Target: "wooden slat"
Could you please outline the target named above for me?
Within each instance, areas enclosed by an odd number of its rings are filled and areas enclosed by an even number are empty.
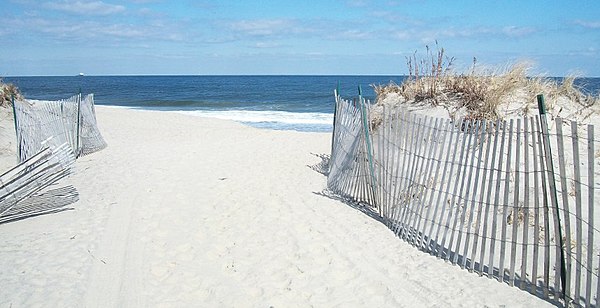
[[[383,146],[386,135],[386,131],[387,125],[390,121],[387,120],[386,107],[384,104],[382,107],[382,122],[379,127],[378,137],[377,140],[378,144],[377,149],[378,164],[376,165],[378,170],[377,189],[377,197],[378,195],[377,205],[380,217],[386,217],[386,205],[384,201],[384,197],[385,193],[384,186],[387,182],[387,178],[385,170],[387,163],[386,159],[387,157]]]
[[[509,124],[508,144],[508,148],[506,158],[506,167],[504,183],[505,184],[504,188],[503,207],[502,214],[503,219],[501,225],[500,255],[499,265],[498,269],[499,269],[498,281],[502,281],[504,280],[506,249],[507,233],[509,206],[510,177],[511,173],[511,160],[513,139],[512,139],[514,124],[514,119],[510,119]]]
[[[504,148],[506,139],[506,122],[502,120],[502,134],[500,148],[499,150],[500,158],[498,161],[495,191],[494,192],[495,196],[493,204],[492,221],[492,227],[490,237],[490,253],[488,265],[488,272],[489,278],[493,277],[494,262],[496,239],[497,223],[499,202],[500,194],[502,170],[504,152]],[[501,276],[501,273],[498,275]]]
[[[556,123],[558,158],[560,179],[562,202],[563,218],[562,220],[564,224],[564,234],[566,241],[564,248],[566,251],[566,266],[565,271],[566,275],[565,280],[565,295],[567,298],[571,298],[571,275],[572,265],[571,236],[570,211],[568,194],[566,169],[565,164],[565,156],[563,134],[563,122],[561,118],[556,118],[555,123]]]
[[[586,270],[587,268],[586,285],[586,306],[590,306],[594,297],[592,293],[592,279],[594,267],[593,263],[594,251],[593,242],[594,234],[594,190],[594,140],[593,135],[594,129],[594,125],[587,125],[587,162],[588,168],[587,173],[588,181],[587,186],[588,184],[588,222],[587,255]]]
[[[514,286],[516,261],[518,233],[519,219],[519,204],[520,200],[519,196],[520,188],[520,161],[521,153],[520,149],[521,141],[521,119],[517,119],[515,158],[515,171],[514,196],[512,210],[512,223],[511,246],[510,266],[509,273],[509,285]],[[527,222],[524,220],[524,228],[527,228]],[[523,255],[522,258],[525,259],[527,255]]]
[[[529,257],[528,252],[528,247],[530,239],[529,236],[529,216],[531,207],[529,197],[530,182],[529,157],[529,137],[530,133],[529,122],[526,117],[524,120],[524,130],[523,134],[524,140],[524,156],[523,154],[524,162],[524,219],[523,236],[522,240],[523,244],[522,248],[521,277],[522,284],[519,286],[524,290],[527,280],[527,262]],[[530,280],[535,282],[535,277]]]
[[[540,217],[539,213],[540,207],[540,189],[539,178],[540,174],[538,162],[538,134],[539,136],[538,122],[533,121],[538,118],[531,118],[532,134],[532,150],[534,173],[534,241],[532,267],[532,287],[531,292],[535,294],[537,291],[537,284],[538,278],[537,276],[539,256],[539,245],[540,223],[539,219]]]
[[[386,185],[387,189],[386,193],[387,213],[387,220],[391,230],[393,227],[392,218],[396,210],[391,207],[395,204],[393,198],[393,184],[395,180],[394,175],[400,160],[399,153],[399,135],[402,131],[403,120],[401,120],[404,116],[400,109],[396,110],[394,121],[389,124],[391,130],[386,145],[388,154],[390,158],[389,168],[387,172],[388,177]]]
[[[575,274],[576,280],[575,279],[574,297],[575,303],[579,303],[581,296],[582,267],[583,259],[583,254],[582,250],[583,244],[582,196],[581,189],[581,178],[579,162],[580,153],[579,150],[579,144],[578,127],[576,121],[571,121],[571,136],[573,156],[573,169],[574,173],[573,178],[573,185],[575,197],[576,225],[576,243],[577,241],[576,250]]]

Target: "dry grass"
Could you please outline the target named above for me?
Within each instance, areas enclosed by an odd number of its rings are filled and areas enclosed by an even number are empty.
[[[9,106],[12,104],[12,98],[19,99],[23,99],[22,95],[19,90],[15,85],[11,84],[8,84],[4,83],[0,78],[0,107],[4,107]]]
[[[518,105],[518,109],[511,112],[521,115],[529,115],[532,108],[537,108],[535,97],[539,94],[544,94],[547,99],[547,109],[552,110],[554,102],[560,99],[566,99],[578,105],[580,109],[599,105],[600,98],[585,94],[574,84],[575,76],[566,77],[560,84],[552,79],[540,77],[527,77],[531,65],[525,62],[516,63],[506,67],[494,68],[487,68],[479,66],[475,58],[470,69],[466,73],[458,74],[451,69],[454,58],[446,57],[444,48],[439,48],[436,42],[437,52],[433,53],[428,46],[426,50],[426,56],[419,61],[416,53],[406,59],[410,75],[399,85],[394,83],[374,86],[378,99],[377,104],[383,104],[388,96],[393,93],[401,100],[394,103],[418,105],[445,106],[448,110],[464,110],[460,115],[472,119],[498,120],[506,117],[504,110],[510,105]]]

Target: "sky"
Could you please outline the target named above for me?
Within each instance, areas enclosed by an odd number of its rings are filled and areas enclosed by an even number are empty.
[[[407,57],[427,58],[427,47],[433,54],[444,48],[446,65],[453,57],[452,68],[459,73],[468,70],[475,58],[478,67],[502,68],[523,60],[533,65],[530,75],[600,77],[600,0],[445,1],[409,0],[252,0],[178,1],[156,0],[62,0],[56,1],[0,0],[0,76],[91,75],[264,75],[408,75]]]

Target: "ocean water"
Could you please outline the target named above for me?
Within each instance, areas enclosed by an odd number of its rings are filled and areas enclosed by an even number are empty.
[[[404,76],[303,76],[103,76],[5,77],[3,81],[13,83],[18,86],[27,99],[53,100],[67,98],[80,92],[84,94],[95,93],[95,104],[182,113],[203,117],[212,117],[237,121],[259,128],[322,132],[327,132],[332,130],[334,98],[333,93],[339,83],[342,97],[357,97],[359,84],[366,99],[375,99],[375,94],[372,85],[381,85],[391,82],[402,83]],[[575,81],[587,92],[596,94],[600,93],[600,78],[583,78]]]

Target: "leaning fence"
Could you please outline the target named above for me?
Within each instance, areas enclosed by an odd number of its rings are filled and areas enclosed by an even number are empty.
[[[594,140],[594,127],[556,118],[548,128],[545,115],[498,121],[457,120],[434,118],[398,108],[392,110],[372,105],[360,97],[352,101],[344,100],[336,94],[336,112],[327,188],[335,194],[372,206],[395,234],[415,247],[466,269],[515,286],[551,301],[584,306],[599,306],[600,283],[598,271],[600,264],[600,211],[593,207],[600,198],[598,186],[598,140]]]
[[[14,118],[18,149],[17,154],[21,163],[37,153],[46,145],[53,147],[66,143],[73,149],[76,157],[89,154],[101,150],[107,146],[99,131],[96,119],[93,94],[89,94],[84,97],[80,94],[67,99],[56,101],[24,100],[13,101]]]

